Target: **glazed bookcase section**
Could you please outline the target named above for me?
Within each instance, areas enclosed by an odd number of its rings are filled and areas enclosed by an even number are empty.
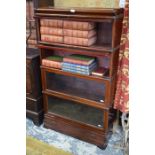
[[[52,97],[48,96],[48,113],[52,113],[64,118],[69,119],[76,122],[76,121],[81,123],[94,126],[99,128],[103,128],[103,115],[104,115],[102,110],[98,109],[88,106],[81,104],[79,104],[75,102],[63,99],[55,98],[57,97]],[[93,113],[93,117],[92,115]]]
[[[113,79],[112,81],[108,79],[106,80],[102,78],[96,78],[92,76],[92,79],[88,76],[67,72],[61,71],[63,70],[49,68],[41,66],[42,78],[44,80],[43,87],[43,93],[57,97],[64,99],[66,99],[77,102],[80,104],[83,104],[102,109],[104,109],[108,110],[111,106],[113,102],[113,98],[109,98],[113,96],[113,91],[109,88],[111,88],[111,83],[113,83]],[[106,96],[109,95],[110,97]]]
[[[113,52],[115,50],[112,48],[118,48],[120,43],[120,39],[116,39],[121,36],[121,31],[123,14],[123,10],[119,9],[92,9],[78,9],[80,8],[72,9],[75,11],[73,11],[69,9],[63,9],[49,8],[51,9],[44,7],[46,8],[41,8],[35,9],[35,17],[37,22],[38,32],[38,41],[43,44],[48,45],[55,45],[67,47],[71,47],[73,45],[70,45],[62,43],[57,43],[47,42],[41,41],[40,26],[40,20],[45,19],[50,19],[48,20],[54,19],[72,21],[94,22],[96,26],[97,35],[97,39],[95,44],[87,47],[88,46],[76,46],[74,45],[77,49],[78,47],[82,49],[93,50]]]
[[[93,44],[89,46],[90,45],[86,46],[87,45],[83,46],[66,43],[65,42],[65,37],[70,37],[68,36],[60,36],[58,37],[62,37],[62,43],[56,42],[51,42],[53,41],[47,42],[43,40],[41,40],[41,34],[39,34],[39,40],[38,40],[39,42],[44,44],[47,45],[58,45],[64,47],[72,46],[72,45],[76,47],[76,48],[83,49],[93,50],[95,49],[100,51],[102,50],[106,50],[110,52],[112,52],[112,22],[95,22],[95,26],[94,30],[96,31],[95,40],[96,40]],[[65,34],[65,30],[67,29],[63,28],[62,29],[64,34]],[[81,30],[77,30],[82,33],[83,31]],[[82,38],[78,38],[79,40],[84,39]],[[45,17],[44,19],[46,19]],[[65,19],[64,21],[66,21]],[[87,22],[89,22],[88,20]],[[90,40],[89,38],[88,40]]]
[[[47,89],[58,92],[65,94],[68,94],[72,96],[77,96],[81,98],[85,98],[86,99],[95,101],[99,103],[100,104],[104,104],[105,92],[105,86],[103,83],[96,81],[89,80],[81,78],[70,76],[58,74],[47,72],[46,73],[46,81],[47,81],[46,85]]]

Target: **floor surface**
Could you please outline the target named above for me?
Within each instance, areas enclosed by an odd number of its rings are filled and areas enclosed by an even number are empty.
[[[106,149],[104,150],[99,149],[98,147],[92,144],[82,141],[66,135],[60,133],[53,130],[44,128],[42,124],[40,127],[39,127],[33,124],[33,123],[31,120],[27,119],[26,122],[27,127],[26,128],[26,134],[33,137],[38,139],[49,144],[50,146],[50,144],[58,148],[60,148],[66,151],[68,151],[72,153],[74,155],[123,155],[123,151],[115,147],[115,144],[119,143],[122,138],[122,133],[121,129],[118,129],[115,134],[112,134],[112,135],[109,139],[108,145]]]

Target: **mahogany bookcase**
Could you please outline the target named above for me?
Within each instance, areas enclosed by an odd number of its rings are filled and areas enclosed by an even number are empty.
[[[60,132],[94,144],[101,148],[106,148],[107,144],[107,135],[110,128],[114,119],[113,106],[116,84],[116,79],[121,35],[122,27],[123,13],[123,9],[117,9],[77,8],[73,9],[49,7],[44,7],[40,8],[35,8],[35,17],[37,29],[37,45],[40,50],[40,60],[48,56],[59,54],[74,54],[76,53],[96,57],[99,62],[103,60],[106,56],[108,58],[109,70],[108,74],[102,77],[83,75],[67,72],[57,69],[41,66],[42,86],[42,90],[44,102],[44,126],[47,128],[53,129]],[[61,19],[75,21],[88,21],[95,22],[97,26],[97,39],[96,44],[88,47],[71,45],[64,44],[58,43],[50,43],[41,41],[40,32],[40,19]]]

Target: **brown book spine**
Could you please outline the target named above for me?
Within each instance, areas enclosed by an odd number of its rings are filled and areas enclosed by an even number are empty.
[[[49,27],[62,28],[63,26],[63,21],[61,20],[45,19],[41,19],[40,22],[41,26],[45,27]]]
[[[62,62],[57,62],[45,59],[42,60],[42,65],[45,66],[50,67],[57,68],[61,69],[62,67]]]
[[[41,35],[41,40],[47,42],[54,42],[63,43],[63,37],[61,36],[57,36],[45,35]]]
[[[64,21],[64,29],[80,30],[90,30],[94,29],[95,25],[95,23],[91,22],[85,22],[71,21]]]
[[[41,34],[51,35],[62,36],[63,36],[63,29],[58,28],[46,27],[41,27],[40,30]]]

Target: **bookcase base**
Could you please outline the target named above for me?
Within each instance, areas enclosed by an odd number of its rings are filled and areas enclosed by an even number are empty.
[[[82,140],[96,145],[100,148],[105,149],[107,145],[106,139],[106,135],[104,131],[102,130],[91,127],[85,126],[87,125],[81,125],[83,124],[72,121],[68,121],[67,119],[62,118],[58,116],[56,116],[50,113],[46,113],[44,117],[44,127],[47,128],[57,131],[62,133],[76,138]]]
[[[28,110],[26,110],[26,117],[32,120],[34,124],[38,126],[42,124],[43,123],[43,119],[44,115],[42,110],[39,112],[35,112]]]

